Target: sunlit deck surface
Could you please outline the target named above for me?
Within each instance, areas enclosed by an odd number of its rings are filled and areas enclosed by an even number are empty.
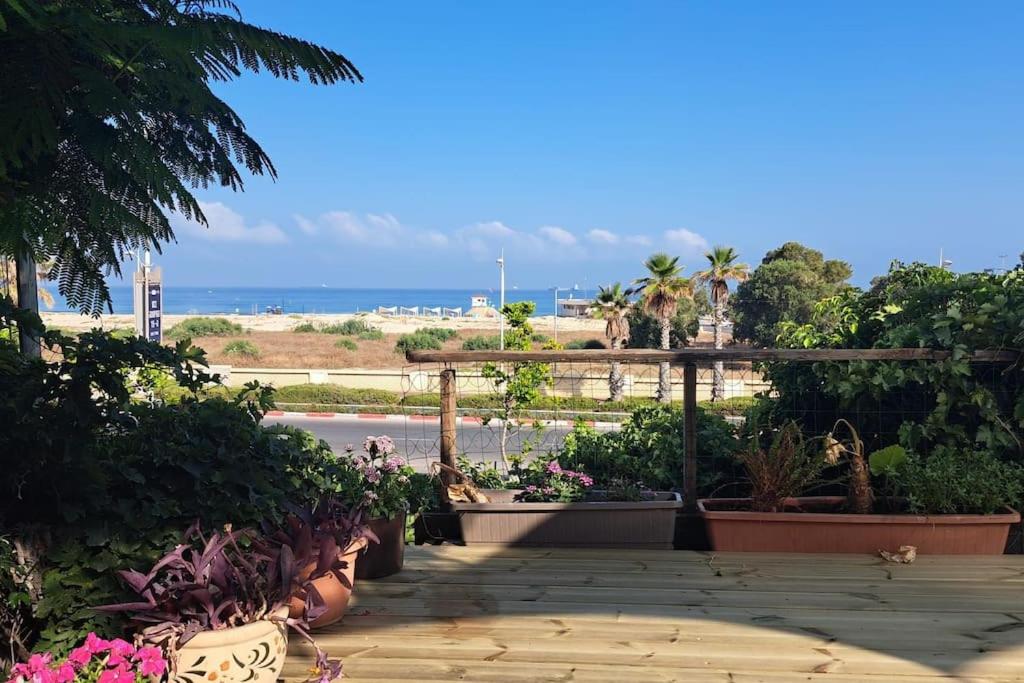
[[[342,623],[317,634],[321,646],[343,659],[347,681],[625,682],[640,681],[720,682],[787,681],[1024,681],[1024,557],[919,557],[913,565],[894,565],[870,556],[719,554],[691,552],[442,547],[409,547],[405,571],[386,580],[358,582],[352,607]],[[306,677],[310,650],[293,636],[285,677],[292,680]]]

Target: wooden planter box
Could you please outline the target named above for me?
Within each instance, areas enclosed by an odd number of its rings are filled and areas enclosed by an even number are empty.
[[[574,503],[546,503],[512,502],[518,490],[486,490],[490,503],[452,503],[451,507],[459,517],[463,540],[467,544],[484,544],[530,546],[613,548],[673,549],[676,512],[683,506],[679,493],[657,492],[655,499],[636,502],[608,502],[597,499]]]
[[[901,545],[916,545],[920,554],[961,554],[998,555],[1004,553],[1010,525],[1020,521],[1020,514],[1007,507],[1005,512],[991,515],[947,515],[875,514],[862,515],[832,512],[796,512],[762,513],[735,509],[749,503],[749,499],[703,499],[698,501],[698,509],[704,517],[713,550],[719,551],[787,552],[802,553],[876,553],[880,550],[896,551]],[[841,497],[809,497],[796,499],[793,503],[810,510],[838,509],[846,499]]]

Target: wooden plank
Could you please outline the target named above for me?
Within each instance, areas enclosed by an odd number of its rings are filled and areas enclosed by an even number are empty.
[[[447,368],[440,373],[440,461],[452,469],[456,469],[457,438],[456,419],[457,415],[456,394],[456,370],[451,368]],[[446,485],[454,483],[454,475],[449,471],[441,471],[442,482]]]
[[[690,362],[684,366],[684,396],[683,400],[684,408],[684,500],[688,509],[695,509],[697,504],[697,364]]]
[[[821,683],[893,682],[893,678],[887,674],[806,673],[796,677],[791,673],[748,671],[715,671],[658,667],[647,663],[639,667],[622,666],[618,667],[596,666],[584,662],[564,663],[530,663],[527,667],[520,663],[440,661],[432,658],[395,660],[360,657],[345,660],[345,680],[385,683],[408,683],[446,681],[470,681],[474,683],[551,683],[561,682],[594,683],[791,683],[795,680]],[[900,676],[899,683],[999,683],[1020,679],[939,675]],[[308,677],[307,662],[291,656],[286,663],[284,679],[291,682],[305,681]]]
[[[672,350],[628,349],[541,350],[533,351],[440,351],[414,350],[406,352],[406,359],[411,363],[465,363],[534,361],[552,363],[556,362],[603,363],[614,361],[633,363],[651,363],[668,362],[677,364],[694,363],[757,361],[800,361],[804,362],[868,360],[873,361],[892,361],[945,360],[951,356],[951,351],[922,348],[826,349],[759,349],[733,347],[724,349],[690,348]],[[967,356],[969,361],[1009,363],[1019,359],[1020,352],[994,349],[975,351]]]

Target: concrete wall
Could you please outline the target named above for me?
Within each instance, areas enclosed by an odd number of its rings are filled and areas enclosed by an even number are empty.
[[[212,371],[221,375],[228,386],[240,386],[252,380],[279,387],[300,384],[336,384],[344,387],[381,389],[401,394],[439,392],[439,377],[433,370],[374,369],[310,369],[242,368],[225,365],[210,366]],[[555,383],[545,393],[560,396],[606,397],[608,390],[608,375],[591,365],[577,369],[573,365],[561,364],[554,367]],[[726,370],[726,397],[750,396],[769,388],[760,375],[749,371],[738,372]],[[635,372],[625,371],[626,395],[636,397],[653,397],[657,389],[657,366],[644,367],[634,366]],[[459,394],[481,394],[494,392],[493,383],[480,376],[479,369],[459,368],[457,373]],[[711,371],[702,369],[698,376],[698,400],[708,400],[711,395]],[[675,371],[673,375],[673,396],[681,400],[683,391],[681,372]]]

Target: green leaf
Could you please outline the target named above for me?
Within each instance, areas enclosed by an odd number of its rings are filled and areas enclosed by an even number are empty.
[[[894,444],[881,449],[870,454],[869,459],[869,464],[871,472],[876,475],[891,474],[897,471],[907,460],[907,452],[902,446]]]

